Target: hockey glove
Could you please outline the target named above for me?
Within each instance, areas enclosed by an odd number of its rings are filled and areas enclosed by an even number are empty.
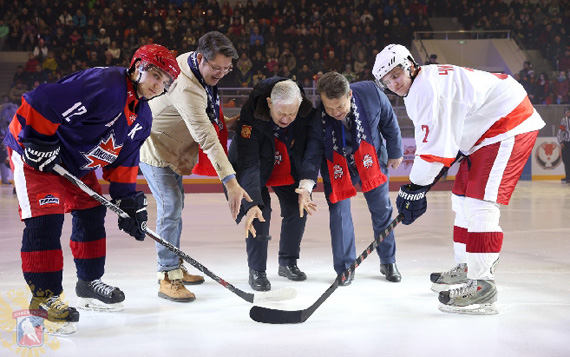
[[[143,192],[139,191],[134,195],[115,202],[123,211],[130,216],[127,218],[119,217],[118,222],[119,229],[124,231],[139,241],[144,241],[148,217],[147,208],[147,200]]]
[[[402,224],[408,225],[412,223],[424,213],[427,211],[427,202],[426,193],[429,187],[430,186],[421,186],[411,183],[401,186],[396,201],[396,205],[399,213],[403,214]]]
[[[56,164],[60,164],[61,162],[59,141],[57,138],[52,141],[46,141],[30,138],[26,138],[20,140],[24,146],[24,152],[23,159],[28,165],[37,170],[44,172],[51,172]]]

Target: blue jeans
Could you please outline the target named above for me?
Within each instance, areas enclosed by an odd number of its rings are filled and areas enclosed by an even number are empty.
[[[167,167],[156,167],[148,165],[144,163],[140,163],[140,168],[148,183],[150,189],[157,203],[157,234],[162,238],[178,248],[180,247],[180,239],[182,228],[182,223],[181,214],[184,207],[184,193],[182,181],[182,176],[177,174],[171,169]],[[157,271],[161,272],[170,271],[179,268],[180,264],[179,257],[168,249],[160,244],[156,242],[157,256]]]
[[[330,220],[331,242],[333,254],[333,263],[336,273],[339,274],[346,270],[356,258],[355,236],[353,222],[351,212],[351,203],[350,198],[345,199],[334,204],[329,201],[328,197],[331,191],[330,181],[324,179],[324,185],[325,193],[329,207]],[[388,181],[378,187],[364,194],[371,216],[374,235],[374,239],[391,223],[392,207],[389,195],[389,183]],[[376,250],[382,264],[395,263],[395,257],[396,247],[393,230],[378,246]],[[351,175],[353,185],[360,183],[360,177]],[[386,174],[386,170],[381,170]]]

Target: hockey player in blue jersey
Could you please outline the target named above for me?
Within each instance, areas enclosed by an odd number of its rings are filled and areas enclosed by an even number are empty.
[[[121,311],[124,294],[120,289],[101,282],[106,254],[105,207],[66,180],[52,171],[55,164],[60,164],[97,192],[102,193],[94,170],[102,168],[104,179],[110,182],[109,190],[112,198],[130,217],[119,219],[119,228],[139,240],[145,237],[144,225],[147,219],[146,199],[143,193],[135,191],[139,160],[139,149],[151,132],[152,116],[147,101],[166,92],[181,71],[175,58],[164,46],[151,44],[140,47],[135,53],[129,68],[110,67],[92,68],[72,74],[56,83],[43,85],[23,95],[22,103],[12,121],[5,142],[8,148],[19,205],[20,216],[25,225],[22,242],[21,254],[23,275],[32,292],[30,310],[43,310],[47,317],[46,326],[53,332],[67,334],[75,332],[75,324],[79,319],[79,312],[62,301],[63,254],[60,241],[65,213],[71,212],[72,218],[71,248],[76,266],[78,280],[76,287],[79,308],[103,311]]]

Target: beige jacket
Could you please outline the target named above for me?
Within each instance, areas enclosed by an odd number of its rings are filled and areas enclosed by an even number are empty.
[[[143,145],[140,152],[140,161],[149,165],[157,167],[169,167],[180,175],[190,175],[198,159],[199,146],[207,154],[215,169],[220,179],[235,173],[219,141],[217,134],[206,113],[207,95],[204,89],[192,72],[187,60],[191,53],[186,53],[177,57],[181,72],[170,92],[157,98],[150,100],[149,104],[153,114],[153,123],[150,135]]]

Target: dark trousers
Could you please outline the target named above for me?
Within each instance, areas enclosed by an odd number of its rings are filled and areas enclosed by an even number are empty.
[[[562,160],[565,168],[565,176],[567,181],[570,182],[570,142],[563,142],[564,146],[561,152],[562,156]]]
[[[356,258],[356,252],[354,226],[351,211],[351,200],[348,198],[333,204],[328,199],[332,189],[327,175],[324,179],[324,187],[325,193],[329,207],[330,221],[331,243],[333,255],[333,265],[337,275],[346,270]],[[391,221],[392,215],[392,207],[389,195],[389,181],[364,194],[371,216],[374,235],[376,237],[388,226]],[[389,264],[395,262],[396,245],[393,231],[377,246],[376,250],[382,264]],[[360,183],[360,177],[357,175],[351,175],[353,185]],[[387,170],[381,166],[382,171],[387,175]]]
[[[298,186],[298,182],[292,185],[272,187],[279,200],[282,220],[279,247],[279,264],[284,266],[296,263],[300,253],[300,245],[304,231],[306,222],[306,213],[303,218],[299,217],[298,194],[294,192]],[[262,191],[262,198],[265,206],[262,211],[265,222],[255,220],[253,224],[256,231],[256,237],[249,236],[246,240],[246,249],[248,257],[248,267],[257,271],[266,271],[268,242],[271,238],[269,234],[271,215],[271,200],[268,188],[263,186]]]

